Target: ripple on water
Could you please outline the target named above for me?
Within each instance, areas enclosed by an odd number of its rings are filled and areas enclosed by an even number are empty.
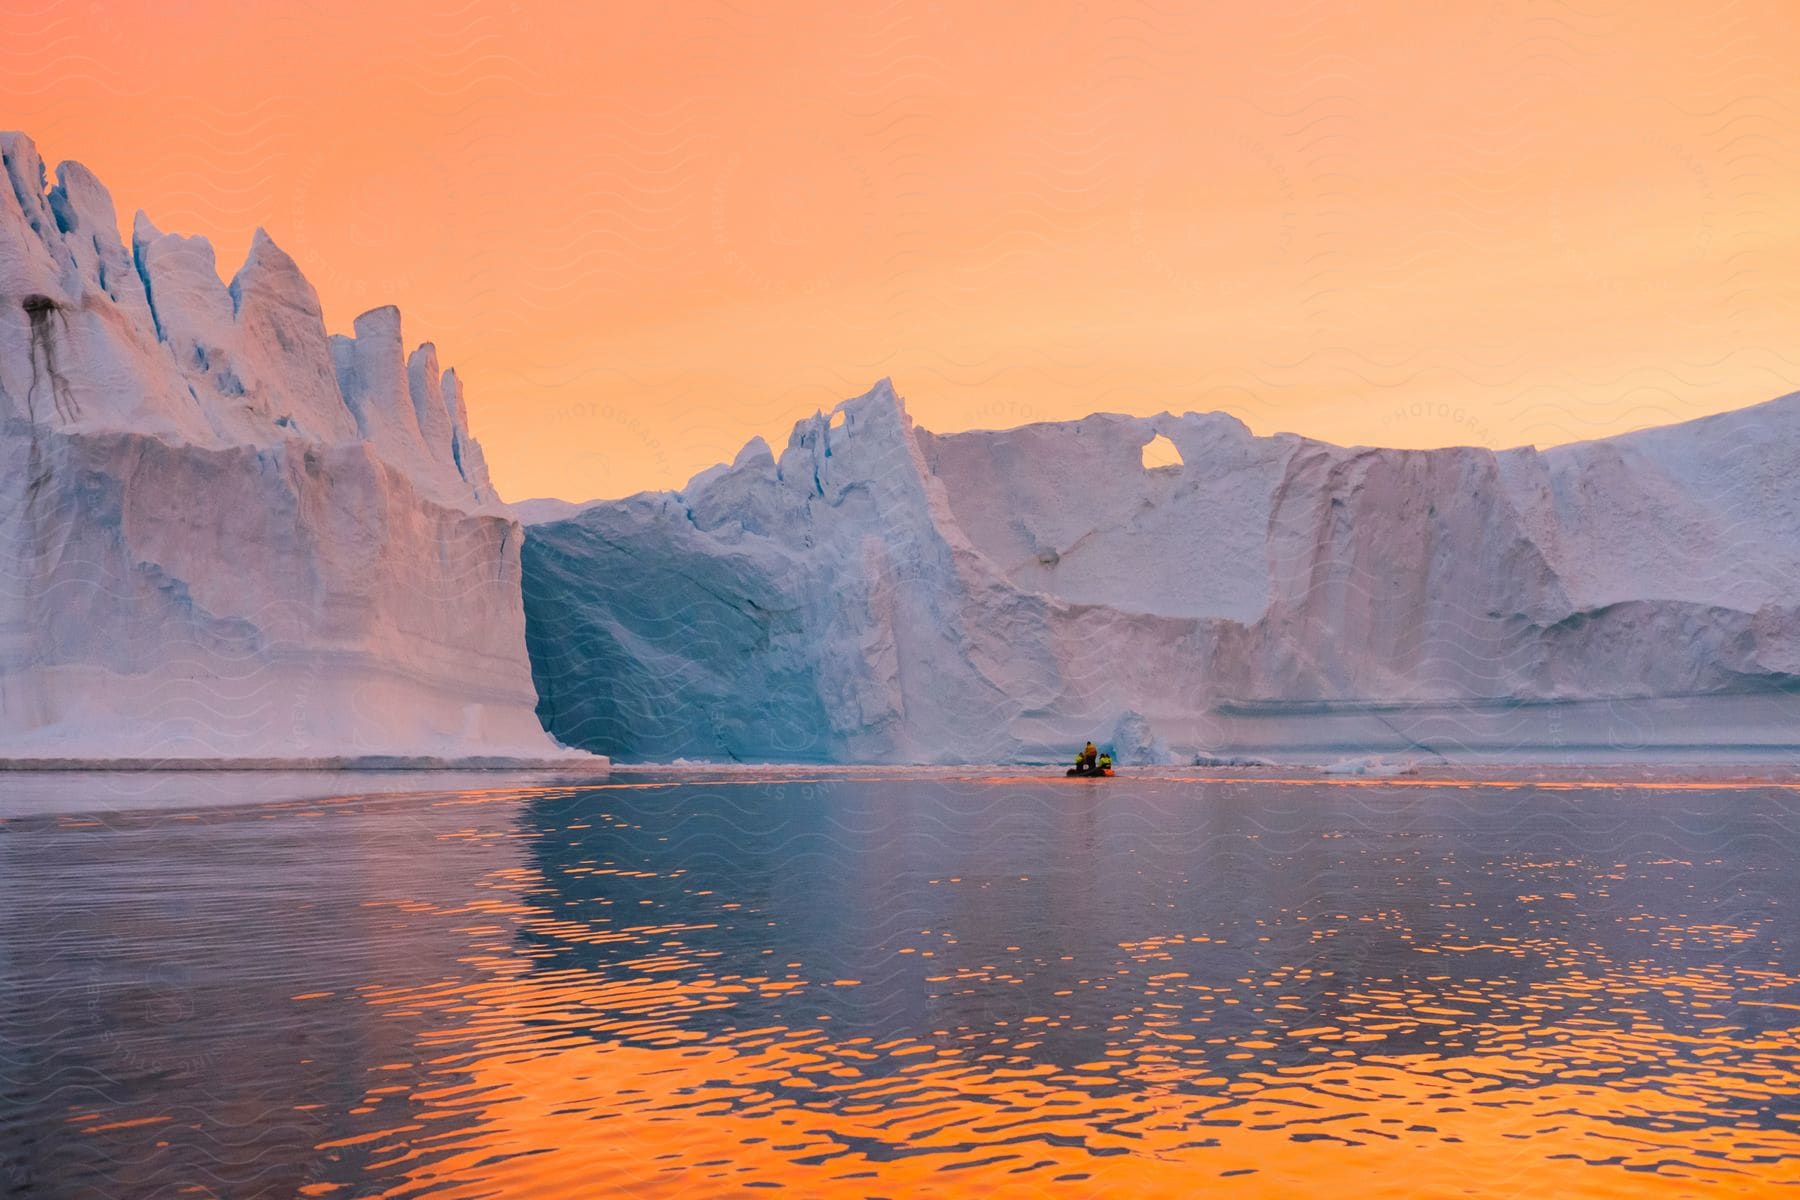
[[[1302,1193],[1350,1179],[1361,1193],[1718,1194],[1800,1182],[1800,986],[1786,950],[1796,931],[1796,794],[1791,788],[1439,787],[1122,779],[1104,789],[1022,781],[888,778],[514,789],[9,821],[0,826],[5,1001],[6,1173],[28,1193],[345,1195],[747,1194],[762,1189],[853,1195]]]

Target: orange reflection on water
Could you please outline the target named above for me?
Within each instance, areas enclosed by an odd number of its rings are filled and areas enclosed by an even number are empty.
[[[449,1197],[617,1191],[632,1195],[721,1194],[778,1186],[809,1195],[1194,1195],[1199,1188],[1249,1195],[1302,1195],[1353,1180],[1360,1195],[1399,1196],[1475,1191],[1544,1196],[1695,1195],[1800,1184],[1800,1138],[1690,1123],[1693,1095],[1792,1100],[1792,1071],[1756,1082],[1707,1071],[1705,1047],[1573,1038],[1551,1055],[1367,1056],[1243,1075],[1233,1084],[1207,1074],[1203,1053],[1175,1046],[1082,1064],[1052,1065],[1000,1054],[972,1056],[953,1046],[837,1044],[819,1030],[762,1030],[742,1041],[665,1048],[579,1039],[450,1056],[443,1069],[467,1082],[414,1093],[426,1126],[450,1129],[417,1168],[412,1127],[394,1130],[391,1153],[371,1165],[403,1172],[386,1195],[408,1195],[423,1187]],[[529,1024],[545,1018],[545,999],[530,979],[482,999],[491,1016]],[[1656,1090],[1616,1090],[1594,1075],[1663,1063]],[[1794,1042],[1783,1038],[1751,1049],[1793,1062]],[[1578,1083],[1555,1079],[1562,1069],[1585,1075]]]
[[[837,1196],[1315,1194],[1350,1182],[1360,1195],[1702,1196],[1800,1186],[1800,1026],[1754,1032],[1734,1018],[1734,1010],[1772,1005],[1799,1009],[1800,979],[1781,971],[1697,964],[1678,972],[1608,957],[1567,930],[1413,946],[1414,954],[1491,959],[1485,975],[1447,969],[1422,983],[1360,979],[1300,1002],[1330,969],[1299,964],[1208,982],[1169,965],[1172,954],[1207,938],[1155,933],[1118,947],[1137,990],[1111,1001],[1098,975],[1058,992],[1044,1011],[879,1036],[841,1035],[824,1014],[816,1025],[739,1028],[730,1017],[746,997],[804,1000],[841,982],[828,977],[729,974],[681,936],[711,927],[690,922],[600,930],[527,896],[523,929],[550,942],[636,941],[643,953],[600,969],[536,967],[501,938],[484,942],[478,982],[367,991],[367,1003],[426,1019],[419,1050],[434,1078],[411,1092],[412,1119],[364,1139],[385,1195],[469,1197],[536,1194],[749,1195],[766,1188]],[[1735,945],[1759,930],[1716,923],[1646,929],[1664,947],[1697,938]],[[942,968],[931,983],[968,992],[1016,981],[975,962]],[[1325,941],[1364,918],[1408,935],[1403,915],[1378,911],[1314,933]],[[1687,1018],[1699,1034],[1673,1032],[1646,1004],[1652,997]],[[1059,1038],[1092,1034],[1080,1056],[1058,1054]],[[1528,962],[1540,977],[1492,972],[1491,963]],[[1568,865],[1526,860],[1511,865],[1522,876]],[[1252,1012],[1251,1028],[1219,1021]],[[1441,1049],[1410,1051],[1427,1034]],[[534,892],[526,871],[507,877]]]

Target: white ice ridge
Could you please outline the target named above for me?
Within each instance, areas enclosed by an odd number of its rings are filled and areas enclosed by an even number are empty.
[[[680,490],[541,513],[557,519],[528,526],[524,563],[528,638],[547,728],[566,742],[642,759],[988,762],[1061,757],[1086,738],[1117,743],[1123,758],[1194,761],[1194,755],[1395,753],[1411,760],[1506,755],[1595,761],[1629,756],[1795,752],[1800,732],[1800,394],[1684,425],[1548,450],[1342,448],[1291,435],[1257,437],[1226,414],[1113,416],[940,436],[916,427],[886,380],[867,394],[799,423],[778,459],[760,440]],[[1158,434],[1172,441],[1180,462],[1146,467],[1142,449]]]
[[[0,760],[450,761],[568,759],[536,721],[519,594],[521,529],[495,495],[453,372],[442,372],[430,344],[404,354],[399,312],[383,307],[356,319],[354,337],[328,337],[317,296],[293,260],[259,229],[244,264],[226,285],[206,240],[162,233],[140,212],[127,249],[107,190],[79,163],[58,166],[53,187],[29,138],[0,133],[0,571]]]

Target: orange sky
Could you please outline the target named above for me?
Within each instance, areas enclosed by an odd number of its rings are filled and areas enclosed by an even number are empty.
[[[1261,431],[1394,445],[1556,443],[1748,404],[1800,385],[1800,10],[1778,0],[1725,5],[1495,3],[857,3],[771,6],[740,2],[231,4],[1,0],[0,126],[26,129],[51,161],[77,158],[165,229],[209,235],[229,276],[260,223],[304,265],[336,331],[364,308],[399,303],[409,341],[432,340],[467,379],[473,421],[503,495],[588,497],[677,485],[760,432],[779,444],[793,420],[891,375],[921,424],[941,431],[1117,411],[1227,409]]]

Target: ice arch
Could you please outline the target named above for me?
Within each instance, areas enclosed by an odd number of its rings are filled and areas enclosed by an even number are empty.
[[[1177,448],[1171,440],[1162,434],[1156,434],[1142,448],[1142,465],[1147,470],[1184,466],[1184,462]]]

